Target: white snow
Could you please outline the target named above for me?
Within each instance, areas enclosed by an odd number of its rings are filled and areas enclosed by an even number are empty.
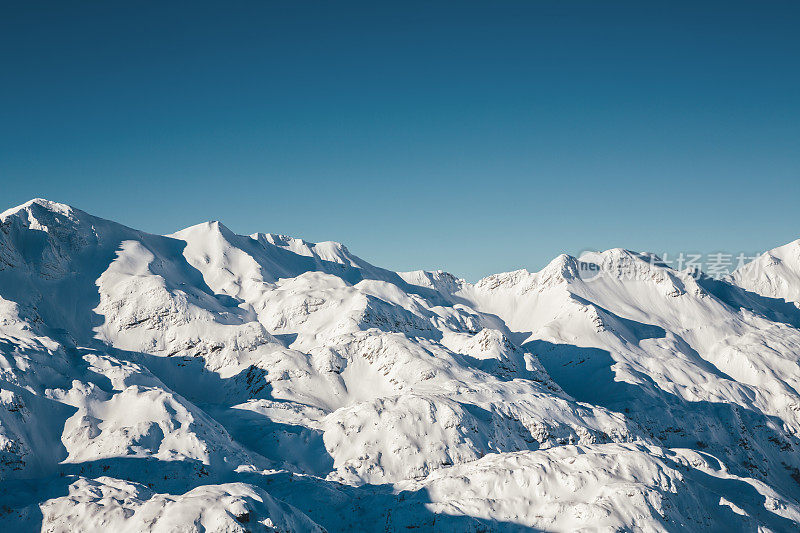
[[[575,258],[563,254],[537,274],[522,270],[490,276],[473,285],[442,271],[394,272],[368,264],[337,242],[313,243],[276,234],[237,235],[218,222],[200,224],[165,237],[144,233],[54,202],[38,199],[0,213],[0,529],[57,531],[406,531],[631,530],[654,531],[794,531],[800,524],[800,240],[772,251],[723,280],[698,279],[663,265],[651,255],[616,249]]]

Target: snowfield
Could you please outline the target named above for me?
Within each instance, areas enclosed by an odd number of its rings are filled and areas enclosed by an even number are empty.
[[[472,284],[444,272],[394,272],[368,264],[337,242],[313,243],[276,234],[236,235],[219,222],[199,224],[166,237],[144,233],[55,202],[37,199],[0,214],[0,531],[187,531],[444,531],[799,531],[800,520],[800,240],[770,251],[721,281],[672,269],[650,254],[615,249],[576,258],[562,254],[537,274],[524,270],[493,275]]]

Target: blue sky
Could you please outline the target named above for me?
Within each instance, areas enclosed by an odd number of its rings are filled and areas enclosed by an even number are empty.
[[[40,196],[60,201],[150,232],[167,233],[204,220],[219,219],[238,233],[278,232],[313,240],[339,240],[368,261],[393,269],[442,268],[469,279],[516,268],[539,269],[558,253],[617,247],[655,251],[760,251],[800,237],[800,5],[796,2],[418,2],[256,2],[223,3],[93,2],[20,2],[3,4],[0,29],[0,209]]]

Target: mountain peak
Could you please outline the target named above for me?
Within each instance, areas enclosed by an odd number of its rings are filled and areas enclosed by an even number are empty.
[[[800,304],[800,239],[799,239],[768,251],[736,270],[729,278],[732,283],[750,291],[772,298],[779,298]]]
[[[21,211],[36,212],[48,211],[52,213],[68,217],[72,217],[74,212],[78,210],[66,204],[48,200],[43,198],[34,198],[24,203],[6,210],[0,213],[0,220],[4,220],[8,217],[21,212]]]
[[[212,220],[203,222],[187,227],[172,234],[170,236],[182,239],[192,236],[197,237],[201,235],[222,237],[227,240],[234,238],[236,238],[236,234],[221,222],[217,220]]]

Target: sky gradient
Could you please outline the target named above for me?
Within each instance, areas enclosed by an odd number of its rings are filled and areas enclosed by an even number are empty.
[[[368,261],[394,270],[444,269],[471,280],[496,272],[524,268],[536,271],[558,254],[616,247],[663,252],[761,251],[800,238],[800,3],[796,2],[425,2],[258,2],[225,3],[91,2],[5,2],[0,21],[0,211],[37,196],[60,201],[140,229],[165,234],[205,220],[220,220],[237,233],[276,232],[316,241],[337,240]]]

